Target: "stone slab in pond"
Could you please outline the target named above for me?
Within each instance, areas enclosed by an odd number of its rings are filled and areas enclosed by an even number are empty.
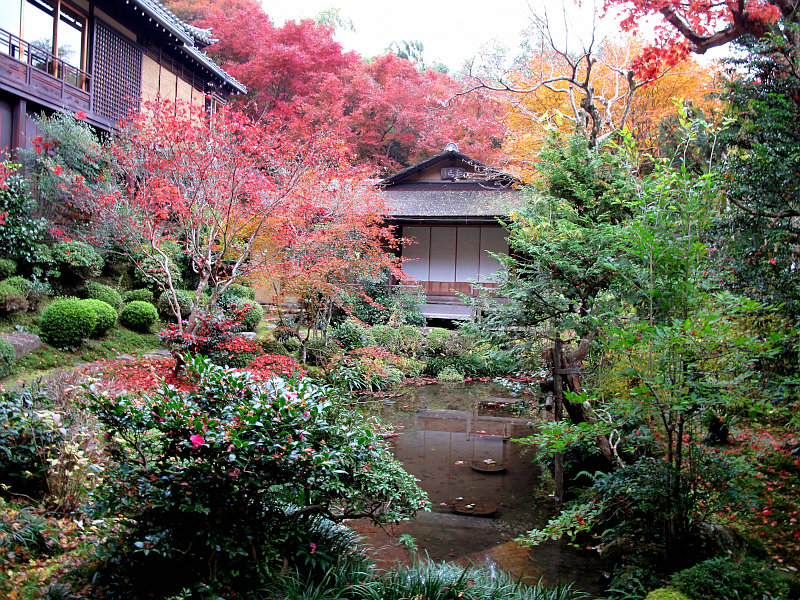
[[[8,341],[14,347],[17,361],[23,356],[28,353],[34,352],[40,348],[42,344],[41,340],[39,336],[31,333],[15,332],[2,334],[2,337]]]

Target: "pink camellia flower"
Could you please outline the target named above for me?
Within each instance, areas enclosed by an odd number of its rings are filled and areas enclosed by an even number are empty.
[[[189,439],[192,444],[193,448],[195,448],[196,449],[205,444],[205,440],[200,434],[191,435]]]
[[[75,117],[77,120],[82,121],[86,119],[86,114],[84,110],[80,110],[76,113]]]
[[[309,545],[311,549],[311,554],[315,553],[316,549],[316,544],[312,542]]]
[[[776,264],[776,262],[777,262],[775,258],[771,258],[769,261],[770,264]]]

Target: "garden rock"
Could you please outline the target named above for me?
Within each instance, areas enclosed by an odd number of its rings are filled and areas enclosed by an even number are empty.
[[[153,359],[171,358],[171,354],[169,350],[163,349],[158,349],[143,355],[143,358],[152,360]]]
[[[255,341],[258,335],[254,332],[242,332],[238,334],[236,334],[240,337],[245,339],[249,341]]]
[[[23,356],[28,353],[34,352],[40,348],[42,344],[41,340],[39,336],[31,333],[15,332],[3,334],[2,337],[5,339],[14,347],[17,361]]]

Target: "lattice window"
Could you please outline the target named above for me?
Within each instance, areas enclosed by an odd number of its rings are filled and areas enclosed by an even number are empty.
[[[138,109],[141,92],[142,64],[142,50],[99,20],[96,20],[94,53],[93,86],[93,112],[116,122],[127,116],[130,109]]]

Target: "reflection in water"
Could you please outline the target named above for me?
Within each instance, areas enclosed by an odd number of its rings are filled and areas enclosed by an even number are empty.
[[[394,425],[399,435],[393,439],[394,452],[408,471],[417,477],[432,502],[431,513],[418,513],[417,520],[393,526],[392,535],[408,534],[414,537],[419,548],[435,560],[453,560],[497,565],[534,583],[543,574],[548,582],[575,582],[577,586],[591,593],[599,593],[602,583],[596,553],[576,550],[560,543],[546,544],[530,550],[520,548],[511,540],[532,528],[543,525],[550,515],[552,501],[540,481],[540,471],[524,453],[524,448],[509,439],[530,434],[540,419],[538,413],[521,414],[506,390],[497,384],[472,382],[465,384],[444,384],[405,388],[402,395],[386,403],[378,402],[372,411],[385,423]],[[462,507],[489,507],[487,511],[497,510],[488,518],[454,513],[451,506],[457,502]],[[381,545],[387,542],[373,537],[373,543]],[[482,469],[493,469],[497,472],[486,472]]]

